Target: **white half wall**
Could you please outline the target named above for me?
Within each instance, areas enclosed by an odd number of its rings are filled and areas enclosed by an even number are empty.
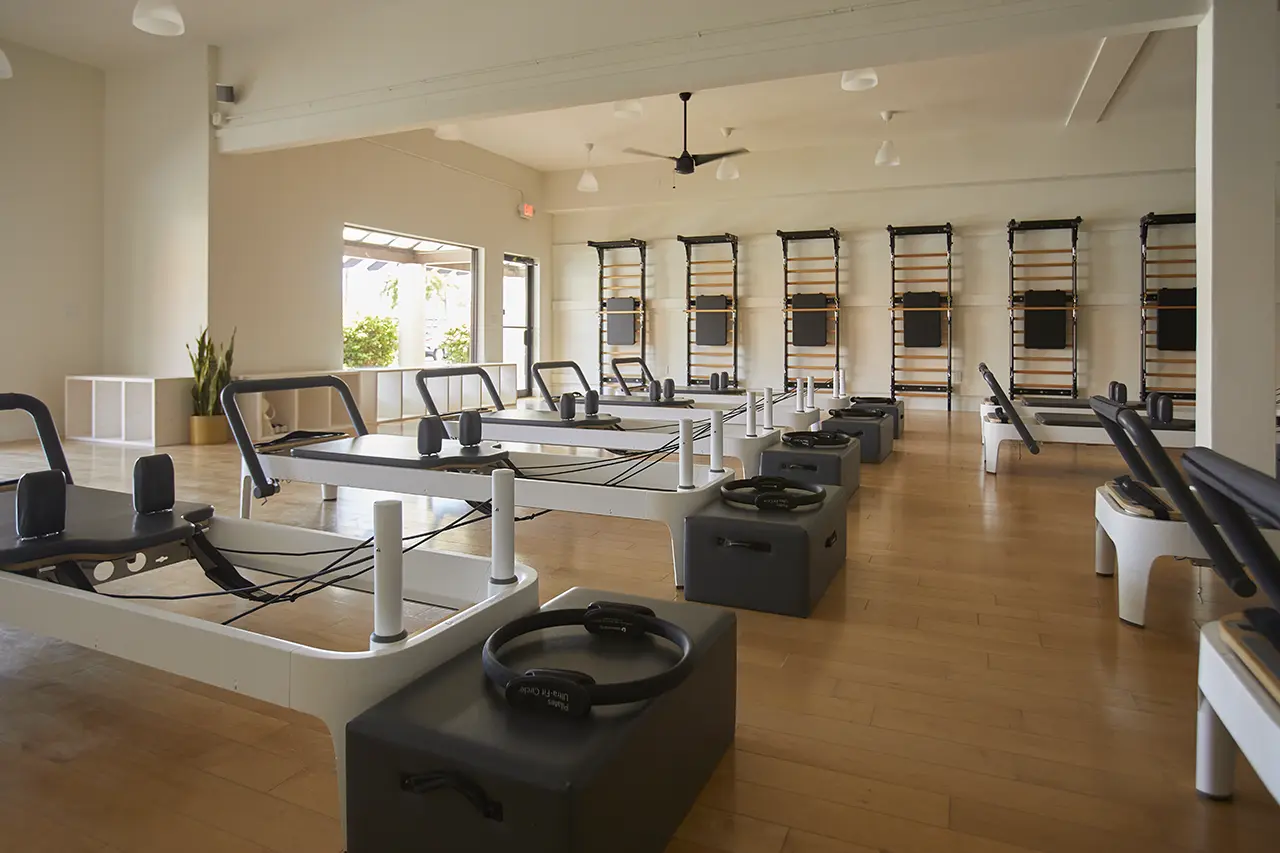
[[[1139,217],[1149,212],[1194,211],[1193,129],[1188,116],[1166,116],[1131,122],[1109,122],[1084,128],[1025,129],[990,136],[902,139],[898,144],[904,164],[894,170],[871,165],[874,148],[755,153],[740,160],[741,180],[731,183],[716,182],[711,169],[675,183],[665,167],[630,166],[596,169],[602,190],[594,197],[572,191],[578,173],[556,173],[547,177],[551,202],[557,209],[554,234],[554,357],[578,360],[590,374],[596,364],[596,254],[585,241],[637,237],[649,241],[651,330],[655,341],[649,357],[655,373],[684,379],[684,251],[675,236],[733,232],[741,238],[740,283],[743,372],[750,385],[780,387],[782,372],[782,254],[776,230],[840,229],[841,235],[842,358],[851,391],[882,394],[888,390],[890,350],[888,241],[884,226],[952,223],[955,228],[955,370],[961,407],[974,407],[987,390],[975,367],[982,360],[1005,382],[1009,369],[1007,220],[1082,217],[1079,264],[1081,393],[1100,393],[1112,379],[1125,381],[1136,394],[1139,378]],[[937,247],[904,248],[898,251],[937,251]],[[919,399],[910,403],[931,406],[941,401]]]
[[[143,68],[110,71],[106,77],[105,162],[105,300],[103,316],[104,368],[110,372],[171,376],[190,375],[185,344],[194,340],[208,319],[209,218],[212,142],[210,119],[211,70],[216,59],[215,48],[197,48],[177,58]]]
[[[265,153],[218,157],[213,195],[211,276],[209,287],[209,316],[214,335],[223,340],[237,330],[235,371],[245,373],[339,369],[342,362],[342,227],[347,223],[480,248],[479,358],[501,361],[502,254],[524,254],[545,263],[550,255],[550,217],[544,214],[531,221],[520,219],[515,210],[522,199],[541,207],[542,174],[463,143],[445,143],[428,133],[411,133]],[[549,293],[549,275],[542,275],[542,292]],[[545,316],[550,303],[545,301],[536,314]]]
[[[47,402],[58,424],[62,422],[64,375],[97,370],[102,347],[103,157],[104,77],[102,71],[8,42],[0,41],[14,68],[14,78],[0,82],[0,270],[0,287],[7,315],[0,341],[0,391],[30,393]],[[0,442],[35,435],[26,416],[10,415],[0,419]]]

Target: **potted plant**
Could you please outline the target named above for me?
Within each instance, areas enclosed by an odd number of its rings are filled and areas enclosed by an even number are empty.
[[[230,381],[235,337],[234,330],[229,344],[225,349],[215,346],[205,328],[199,335],[195,352],[187,344],[187,350],[192,366],[194,381],[191,391],[195,410],[190,418],[190,444],[195,445],[222,444],[230,439],[229,426],[221,406],[220,393]]]

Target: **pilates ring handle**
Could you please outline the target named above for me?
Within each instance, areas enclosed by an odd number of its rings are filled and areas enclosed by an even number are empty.
[[[505,407],[488,373],[484,368],[474,365],[456,366],[420,369],[415,376],[415,383],[425,407],[431,416],[440,417],[440,413],[428,389],[427,380],[433,378],[460,376],[478,376],[483,384],[495,410],[503,410]]]
[[[275,494],[280,490],[278,484],[269,480],[257,458],[257,454],[238,405],[237,396],[241,394],[328,387],[336,390],[342,400],[348,416],[357,435],[368,435],[368,430],[350,389],[340,378],[331,375],[233,380],[224,387],[220,394],[220,401],[232,432],[233,438],[254,484],[254,497],[265,498]]]
[[[832,447],[844,447],[849,445],[852,439],[848,434],[832,431],[799,431],[783,433],[782,442],[788,446],[803,448]]]
[[[826,492],[822,486],[773,476],[759,476],[751,478],[733,480],[721,486],[721,497],[727,503],[738,506],[752,507],[764,511],[792,511],[800,508],[820,505],[825,500]]]
[[[581,393],[585,396],[592,389],[581,368],[574,360],[539,362],[533,364],[530,369],[532,377],[543,399],[551,411],[558,411],[558,404],[551,394],[541,374],[541,370],[562,369],[570,369],[575,373],[582,389]]]
[[[60,471],[65,475],[66,484],[73,484],[72,475],[54,421],[48,408],[44,402],[33,396],[21,393],[0,393],[0,411],[25,411],[33,420],[42,449],[50,469]]]
[[[611,361],[611,369],[618,384],[624,395],[631,395],[632,389],[628,386],[620,369],[621,365],[635,364],[640,365],[643,387],[649,387],[656,379],[648,367],[644,358],[640,356],[615,357]]]
[[[502,692],[506,702],[516,709],[579,718],[587,716],[594,706],[626,704],[652,699],[673,689],[683,682],[693,667],[693,641],[680,626],[657,617],[650,608],[630,603],[597,601],[584,608],[541,610],[517,619],[500,628],[489,637],[482,649],[482,667],[487,678]],[[500,661],[499,650],[517,637],[550,628],[563,626],[582,626],[590,633],[620,642],[636,642],[650,635],[662,638],[679,648],[682,656],[672,667],[654,675],[626,682],[598,683],[589,674],[573,670],[538,668],[518,672]]]

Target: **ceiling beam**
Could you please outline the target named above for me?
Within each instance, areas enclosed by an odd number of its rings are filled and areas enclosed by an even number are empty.
[[[1106,37],[1101,40],[1091,66],[1086,73],[1079,92],[1065,122],[1067,126],[1098,123],[1151,33],[1132,33]]]

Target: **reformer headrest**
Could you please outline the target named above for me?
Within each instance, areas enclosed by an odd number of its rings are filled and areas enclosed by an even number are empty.
[[[584,399],[584,414],[588,417],[593,417],[597,416],[599,412],[600,400],[599,392],[593,389],[587,392]]]
[[[457,431],[457,440],[462,447],[474,447],[480,445],[482,441],[482,421],[480,413],[474,410],[469,410],[461,413],[459,417]]]
[[[667,378],[663,381],[662,390],[663,400],[668,402],[673,400],[675,396],[675,384],[673,378]]]
[[[1127,387],[1124,383],[1116,381],[1111,381],[1108,385],[1108,391],[1107,395],[1109,399],[1116,403],[1123,404],[1127,402]]]
[[[730,388],[730,379],[728,371],[722,371],[720,374],[720,387],[722,390],[726,390]]]
[[[64,532],[66,524],[66,497],[67,485],[65,473],[60,470],[47,470],[25,473],[18,481],[16,490],[15,511],[16,531],[19,539],[33,539],[59,535]]]
[[[562,421],[573,421],[576,416],[576,400],[573,394],[569,393],[563,393],[559,399],[558,412]]]
[[[175,500],[175,478],[173,462],[168,454],[157,454],[141,457],[135,461],[133,472],[133,506],[136,513],[145,515],[173,510]]]
[[[1174,409],[1172,398],[1168,394],[1158,393],[1153,393],[1148,396],[1147,403],[1147,414],[1152,422],[1158,424],[1168,424],[1172,422]]]
[[[649,383],[649,400],[652,402],[657,402],[661,401],[662,387],[655,379]]]
[[[430,416],[420,419],[418,427],[417,449],[420,456],[434,456],[440,453],[446,433],[443,421],[439,416]]]
[[[720,375],[714,372],[709,376],[709,387],[712,392],[721,390],[721,384]]]

